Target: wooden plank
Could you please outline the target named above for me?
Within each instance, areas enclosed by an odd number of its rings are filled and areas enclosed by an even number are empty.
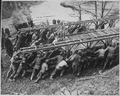
[[[97,38],[98,36],[96,34],[92,33],[89,34],[91,34],[95,37],[93,38]]]
[[[89,35],[85,34],[81,34],[82,39],[87,39],[91,38]]]
[[[92,33],[96,35],[98,36],[96,37],[102,36],[100,33],[96,32],[97,33]]]
[[[115,32],[113,33],[119,33],[119,29],[115,28],[114,29],[112,28],[108,30]]]
[[[31,52],[41,50],[46,50],[50,49],[57,48],[64,46],[73,45],[77,44],[81,44],[85,43],[90,42],[101,40],[104,40],[110,38],[115,38],[120,36],[118,35],[112,35],[114,36],[105,37],[97,38],[99,39],[86,40],[82,42],[78,41],[79,42],[75,42],[64,44],[56,45],[54,46],[52,45],[48,47],[45,47],[39,48],[35,50],[36,49],[32,50],[34,49],[30,50],[20,50],[23,52],[29,52],[33,51]]]
[[[72,46],[71,50],[75,50],[78,45],[76,44]]]
[[[109,34],[113,34],[113,32],[109,30],[108,31],[104,31]]]
[[[75,48],[75,50],[84,49],[86,48],[84,45],[80,44]],[[73,48],[73,50],[74,50],[74,49]]]
[[[91,20],[80,21],[71,23],[64,24],[64,26],[74,25],[79,24],[89,23],[93,23],[97,21],[106,20],[110,20],[119,19],[119,16],[112,16],[108,18],[95,19]],[[62,24],[58,24],[54,25],[49,25],[44,27],[38,26],[36,26],[32,28],[23,28],[20,30],[24,31],[27,31],[39,29],[51,28],[63,26]]]
[[[113,29],[113,28],[109,28],[109,29],[102,29],[96,30],[88,30],[83,33],[70,34],[69,34],[65,36],[70,36],[83,34],[93,33],[97,33],[98,31],[103,32],[107,34],[111,34],[106,32],[109,31],[109,30],[110,29]],[[120,30],[117,28],[115,28],[116,30]],[[120,31],[118,31],[118,32],[119,32]]]
[[[106,34],[100,31],[101,32],[96,32],[99,34],[101,34],[101,36],[107,35]]]
[[[90,33],[87,34],[92,38],[95,38],[93,37],[95,36]]]
[[[101,30],[101,32],[102,32],[107,35],[108,35],[107,31],[108,33],[108,30]]]

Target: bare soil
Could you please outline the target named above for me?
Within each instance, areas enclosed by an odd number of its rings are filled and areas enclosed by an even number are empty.
[[[75,77],[74,75],[70,74],[66,74],[62,77],[56,77],[53,81],[48,78],[43,79],[45,80],[40,80],[39,83],[33,83],[35,82],[30,80],[30,76],[28,76],[25,78],[20,78],[15,81],[16,82],[11,82],[6,79],[6,76],[10,63],[9,59],[5,52],[5,50],[2,50],[1,53],[2,53],[3,65],[4,68],[2,68],[1,73],[1,94],[6,94],[16,95],[20,94],[21,95],[23,94],[30,95],[34,94],[39,95],[53,95],[51,94],[58,95],[78,95],[76,94],[83,95],[89,95],[87,94],[94,95],[119,95],[119,66],[117,66],[113,68],[108,70],[103,70],[105,71],[102,76],[100,76],[97,69],[90,69],[83,72],[80,77]]]

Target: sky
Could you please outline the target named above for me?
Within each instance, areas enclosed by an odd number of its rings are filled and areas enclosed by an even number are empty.
[[[74,12],[72,9],[68,8],[65,8],[60,5],[60,3],[64,0],[47,0],[46,2],[36,6],[31,7],[30,10],[32,11],[31,15],[34,22],[36,23],[40,21],[44,21],[49,20],[47,21],[52,22],[53,19],[59,20],[70,21],[72,22],[73,20],[74,22],[78,21],[78,17],[72,17],[69,15],[74,15],[78,12]],[[82,14],[82,20],[89,20],[90,18],[90,14],[89,16],[85,14]]]

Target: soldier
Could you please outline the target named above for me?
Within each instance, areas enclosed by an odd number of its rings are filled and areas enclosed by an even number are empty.
[[[29,53],[27,57],[26,55],[26,63],[29,65],[34,61],[37,55],[37,52],[31,52],[33,53]]]
[[[44,30],[43,31],[41,34],[41,38],[44,43],[48,38],[45,36],[47,36],[47,32],[50,30],[47,28]]]
[[[81,69],[78,68],[82,68],[78,66],[81,66],[79,64],[81,60],[81,56],[79,55],[78,50],[76,50],[73,55],[72,54],[69,58],[69,60],[73,62],[72,63],[73,74],[77,73],[77,76],[81,75],[80,74]]]
[[[104,63],[104,68],[102,69],[105,69],[109,61],[110,61],[109,65],[110,63],[110,66],[113,61],[114,53],[117,46],[111,44],[105,49],[108,50],[108,53],[105,64]]]
[[[25,37],[23,32],[22,31],[18,37],[18,39],[16,45],[16,50],[19,50],[20,48],[25,46]]]
[[[33,66],[34,64],[33,72],[32,70],[31,78],[29,79],[33,80],[33,79],[36,74],[40,69],[42,64],[43,59],[45,59],[46,55],[45,55],[42,57],[41,53],[38,53],[36,58],[35,59],[32,63]]]
[[[22,61],[20,63],[16,73],[14,77],[13,76],[14,80],[20,75],[21,71],[22,73],[22,77],[25,76],[26,70],[26,65],[27,67],[26,62],[26,58],[24,57],[22,57]]]
[[[7,35],[5,39],[5,44],[6,52],[10,58],[12,57],[13,53],[13,47],[12,43]]]
[[[59,63],[57,65],[55,68],[55,69],[52,73],[50,77],[51,80],[53,80],[53,78],[60,69],[61,71],[60,77],[61,75],[62,77],[65,70],[65,67],[68,67],[67,60],[68,62],[67,58],[66,60],[63,60]]]
[[[60,24],[60,20],[57,20],[57,23]]]
[[[52,22],[54,23],[52,24],[56,24],[56,20],[54,18]]]
[[[56,64],[60,63],[63,59],[62,52],[61,52],[58,54],[58,52],[60,52],[56,50],[50,55],[55,55],[54,57],[50,56],[53,57],[48,60],[54,60],[55,61],[56,60],[57,61]],[[56,56],[57,53],[58,55]]]
[[[119,43],[117,43],[117,46],[114,53],[114,62],[113,63],[114,65],[119,64]],[[111,64],[112,64],[112,63],[111,62]]]
[[[105,53],[107,50],[108,49],[104,49],[104,45],[101,49],[99,49],[95,52],[93,53],[98,53],[98,56],[96,61],[94,65],[95,68],[96,66],[99,62],[102,66],[103,65],[105,57]]]
[[[31,32],[27,32],[26,35],[26,41],[25,39],[26,46],[29,46],[32,41],[32,33]]]
[[[48,60],[45,60],[45,61],[42,65],[41,69],[37,76],[37,78],[35,82],[37,83],[42,77],[44,74],[45,76],[45,74],[48,70],[48,63],[47,65]]]
[[[17,71],[19,65],[21,61],[21,57],[20,59],[18,55],[19,53],[20,52],[15,52],[10,60],[11,62],[11,64],[7,73],[7,78],[8,78],[11,72],[12,71],[13,71],[11,75],[9,80],[12,81],[12,80],[15,81],[14,78],[13,78]]]
[[[10,32],[8,28],[6,28],[5,31],[5,35],[8,35],[6,36],[11,37],[10,34]]]

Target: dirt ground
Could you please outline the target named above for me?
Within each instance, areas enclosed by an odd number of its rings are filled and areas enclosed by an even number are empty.
[[[20,78],[15,81],[16,82],[11,82],[6,78],[6,74],[8,70],[10,63],[9,59],[4,50],[2,50],[3,67],[4,67],[1,71],[1,94],[5,94],[18,95],[18,94],[23,95],[21,94],[32,95],[34,94],[39,95],[76,95],[89,95],[87,94],[94,95],[118,95],[119,93],[119,66],[117,66],[113,68],[108,70],[104,70],[103,76],[99,76],[98,71],[97,69],[90,69],[83,72],[80,77],[75,77],[75,76],[71,74],[67,74],[62,77],[56,77],[53,81],[48,78],[43,79],[45,80],[40,80],[39,83],[34,83],[34,79],[33,81],[30,80],[30,76],[28,76],[25,78]]]

